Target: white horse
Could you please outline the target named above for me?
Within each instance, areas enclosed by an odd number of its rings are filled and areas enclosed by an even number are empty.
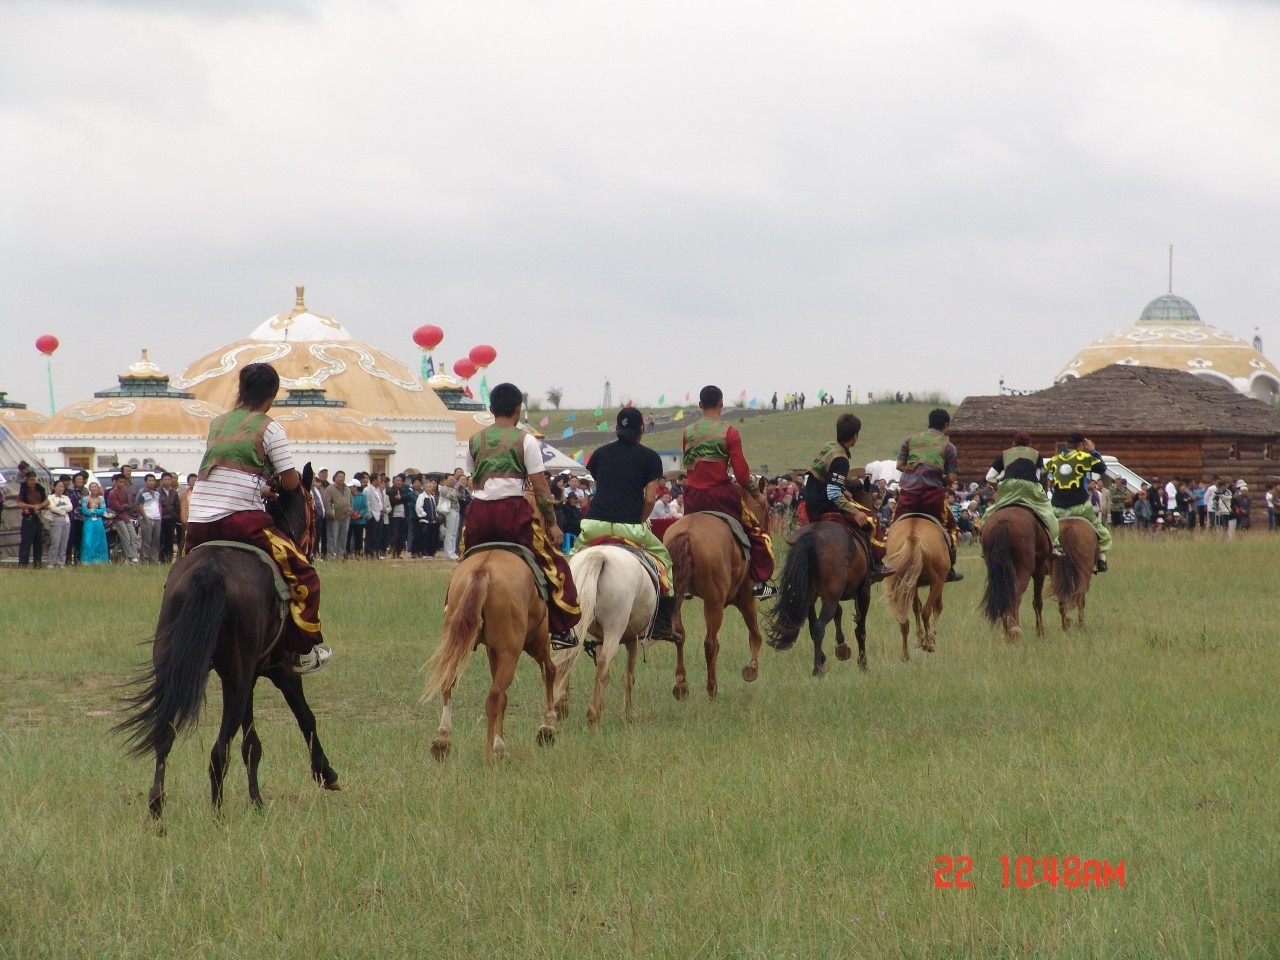
[[[592,636],[600,641],[596,654],[596,683],[586,712],[590,725],[598,725],[603,709],[604,690],[609,681],[611,666],[620,646],[627,647],[628,658],[624,676],[624,716],[629,720],[636,719],[632,704],[632,690],[639,643],[647,637],[656,612],[657,590],[644,564],[630,550],[612,545],[603,544],[588,547],[574,554],[569,561],[582,613],[581,620],[575,631],[581,642]],[[570,674],[584,647],[580,644],[555,652],[556,678],[554,698],[557,715],[561,718],[567,716]]]

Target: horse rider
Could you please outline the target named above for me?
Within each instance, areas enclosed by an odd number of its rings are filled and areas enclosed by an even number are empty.
[[[1108,572],[1107,555],[1112,545],[1112,534],[1101,521],[1090,500],[1088,481],[1091,474],[1105,474],[1107,465],[1096,452],[1093,442],[1079,432],[1070,435],[1068,442],[1071,448],[1052,457],[1045,466],[1052,485],[1052,505],[1057,518],[1078,517],[1089,521],[1097,534],[1099,542],[1099,556],[1095,572]]]
[[[210,540],[230,540],[256,546],[275,560],[291,594],[282,640],[292,671],[303,675],[322,668],[332,656],[332,649],[323,643],[319,613],[320,585],[318,575],[304,555],[310,544],[296,544],[275,526],[264,505],[267,477],[274,473],[281,488],[292,492],[301,483],[286,434],[280,424],[267,415],[280,389],[280,377],[269,363],[251,363],[240,371],[236,408],[216,418],[210,428],[207,447],[189,500],[185,553]]]
[[[700,391],[699,404],[703,417],[685,429],[683,440],[683,465],[687,473],[684,500],[686,514],[707,511],[720,511],[740,520],[750,539],[751,544],[749,564],[755,598],[764,599],[777,595],[777,587],[770,582],[774,571],[774,559],[770,538],[746,503],[745,497],[754,489],[738,431],[723,421],[723,395],[721,389],[711,384]]]
[[[1013,445],[995,458],[986,475],[988,481],[998,483],[996,500],[986,509],[985,517],[990,517],[994,511],[1012,504],[1024,506],[1034,511],[1044,524],[1051,538],[1053,556],[1060,557],[1064,555],[1059,542],[1059,526],[1057,517],[1046,493],[1043,480],[1044,476],[1039,452],[1031,446],[1031,436],[1022,430],[1013,434]]]
[[[818,453],[806,474],[803,492],[805,511],[810,522],[814,522],[824,515],[835,514],[857,536],[865,537],[870,545],[871,567],[869,573],[872,582],[878,582],[895,571],[882,565],[885,552],[885,532],[874,511],[846,497],[846,483],[849,472],[851,451],[858,441],[862,423],[855,414],[842,414],[836,420],[836,440],[825,444]]]
[[[901,474],[895,517],[917,512],[939,519],[947,531],[951,565],[946,582],[955,582],[963,579],[963,575],[955,570],[958,535],[958,522],[946,502],[947,487],[958,477],[958,458],[956,448],[948,439],[951,417],[945,409],[937,408],[928,413],[928,429],[905,438],[899,452],[896,465]]]
[[[600,540],[615,537],[636,545],[654,558],[660,567],[662,588],[651,638],[679,642],[684,638],[671,625],[676,600],[671,575],[673,565],[667,548],[652,531],[647,521],[657,499],[658,484],[663,475],[662,460],[658,453],[638,442],[645,431],[644,417],[640,410],[629,406],[619,412],[616,422],[616,440],[595,450],[585,465],[597,486],[586,517],[582,517],[580,534],[575,543],[574,552]]]
[[[461,536],[460,556],[471,548],[484,543],[517,543],[532,551],[550,586],[551,600],[547,609],[552,648],[562,649],[578,644],[571,631],[579,621],[581,612],[568,563],[556,546],[564,538],[555,518],[553,501],[538,440],[518,426],[523,403],[523,392],[512,383],[501,383],[490,392],[490,410],[496,423],[474,435],[469,442],[466,460],[467,471],[472,477],[472,499],[466,511]]]

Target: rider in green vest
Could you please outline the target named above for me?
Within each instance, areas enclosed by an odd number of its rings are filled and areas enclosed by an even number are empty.
[[[997,510],[1012,504],[1028,507],[1039,516],[1049,532],[1054,557],[1063,556],[1059,541],[1059,528],[1058,521],[1044,488],[1040,454],[1031,445],[1031,438],[1025,431],[1013,435],[1013,446],[996,457],[987,473],[987,480],[998,482],[996,499],[984,514],[984,520]]]
[[[1077,517],[1088,520],[1094,528],[1099,540],[1099,555],[1096,572],[1108,571],[1107,555],[1112,545],[1112,535],[1094,510],[1090,499],[1088,483],[1091,474],[1105,474],[1106,464],[1096,452],[1093,442],[1080,433],[1073,433],[1069,438],[1070,449],[1056,455],[1045,465],[1052,485],[1052,504],[1058,518]]]

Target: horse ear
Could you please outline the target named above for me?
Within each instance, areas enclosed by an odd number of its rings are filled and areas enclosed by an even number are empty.
[[[766,491],[767,482],[765,477],[762,474],[758,479],[756,484],[758,493],[762,494]]]
[[[312,464],[309,460],[304,467],[301,476],[301,481],[304,488],[308,490],[311,488],[314,478]]]

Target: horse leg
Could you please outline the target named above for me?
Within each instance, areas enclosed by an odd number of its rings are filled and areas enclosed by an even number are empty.
[[[504,721],[508,697],[506,692],[514,678],[518,651],[514,657],[506,652],[498,653],[488,648],[491,672],[491,688],[486,700],[485,709],[488,722],[485,749],[486,760],[491,761],[505,758]]]
[[[1033,608],[1035,613],[1036,631],[1038,637],[1043,638],[1045,634],[1043,620],[1043,592],[1045,577],[1043,570],[1038,570],[1034,576]]]
[[[253,692],[251,688],[241,723],[242,737],[242,758],[247,770],[249,798],[256,808],[261,809],[263,805],[258,780],[258,767],[263,754],[262,746],[253,716]]]
[[[587,714],[588,723],[594,728],[598,727],[599,721],[603,711],[604,692],[608,685],[610,678],[612,662],[619,648],[620,638],[613,635],[613,631],[609,630],[597,653],[595,683],[588,707]]]
[[[913,598],[913,612],[916,629],[916,645],[923,650],[927,650],[926,642],[928,637],[927,618],[927,604],[920,601],[918,589]]]
[[[545,688],[545,708],[541,724],[537,732],[536,741],[539,745],[547,746],[554,743],[556,732],[555,722],[557,718],[554,696],[554,692],[557,676],[557,667],[550,656],[549,641],[539,661]]]
[[[675,642],[676,652],[676,670],[673,691],[673,697],[679,701],[687,699],[689,692],[684,655],[685,641]],[[677,591],[673,621],[673,628],[683,637],[688,637],[683,625],[682,616],[683,596]]]
[[[748,633],[750,657],[749,662],[742,668],[742,676],[745,682],[752,682],[757,679],[759,667],[759,653],[763,643],[763,639],[758,623],[756,601],[752,596],[744,603],[738,604],[739,610],[743,617]]]
[[[871,584],[864,582],[855,600],[855,635],[858,646],[858,665],[865,672],[868,668],[865,648],[866,634],[866,622],[871,600]],[[837,604],[837,625],[840,618],[840,609]]]
[[[837,602],[835,606],[834,621],[836,644],[836,654],[838,659],[845,661],[851,658],[852,652],[847,643],[842,624],[843,618],[843,612],[842,605]]]
[[[832,604],[824,598],[816,617],[810,617],[810,631],[814,649],[814,658],[812,676],[819,677],[824,674],[827,664],[827,659],[822,649],[826,625],[833,617]]]
[[[1066,632],[1070,630],[1071,625],[1068,612],[1068,602],[1060,596],[1058,602],[1062,630]]]
[[[281,693],[294,716],[308,748],[312,777],[318,785],[327,790],[339,791],[338,776],[331,766],[318,738],[316,719],[305,697],[302,677],[281,666],[266,674]]]
[[[624,718],[629,721],[633,721],[637,719],[633,706],[632,696],[635,672],[635,667],[638,657],[639,642],[634,638],[626,642],[627,655],[627,662],[623,677],[624,697]]]
[[[707,678],[706,689],[710,698],[714,700],[718,692],[718,683],[716,669],[719,647],[718,633],[724,618],[724,602],[704,600],[704,615],[706,622],[706,637],[704,641],[704,652],[707,668]]]
[[[434,759],[441,762],[448,756],[451,747],[452,719],[451,702],[452,684],[442,689],[442,699],[443,703],[441,717],[436,738],[432,741],[431,750]]]
[[[216,809],[221,807],[223,798],[223,787],[228,761],[229,749],[244,716],[248,699],[252,692],[253,672],[251,667],[248,671],[237,671],[235,678],[221,673],[223,696],[223,713],[217,737],[211,752],[209,770],[212,802]],[[239,686],[234,682],[247,672],[250,678]]]
[[[581,643],[562,652],[556,665],[556,674],[554,704],[557,719],[563,720],[568,717],[569,691],[571,673],[583,648]],[[582,630],[581,638],[584,642],[588,639],[585,630]]]
[[[155,768],[153,782],[148,795],[148,808],[151,816],[159,821],[163,813],[165,776],[167,763],[167,757],[175,740],[175,735],[172,726],[166,726],[163,732],[163,737],[156,750]]]
[[[924,632],[920,647],[926,652],[935,652],[936,630],[942,604],[941,598],[942,588],[938,583],[931,583],[923,608],[922,617],[924,625]]]

